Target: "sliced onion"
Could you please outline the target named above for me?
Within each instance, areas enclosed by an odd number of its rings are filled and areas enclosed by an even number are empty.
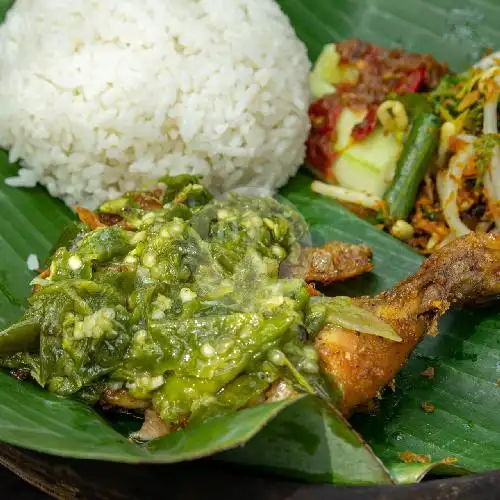
[[[483,132],[485,134],[494,134],[498,133],[498,123],[497,110],[499,95],[497,92],[493,97],[486,102],[484,106]]]
[[[431,174],[427,172],[424,177],[425,189],[425,193],[431,204],[434,204],[434,185]]]
[[[451,160],[447,170],[441,170],[438,174],[436,180],[437,189],[443,210],[444,217],[449,227],[459,236],[472,232],[461,220],[457,203],[457,199],[460,182],[467,162],[472,155],[472,145],[468,144],[465,148],[454,156]]]
[[[311,185],[312,191],[319,194],[330,197],[343,202],[355,204],[369,209],[376,210],[382,207],[384,202],[380,197],[363,192],[350,189],[334,185],[326,184],[320,181],[313,181]]]

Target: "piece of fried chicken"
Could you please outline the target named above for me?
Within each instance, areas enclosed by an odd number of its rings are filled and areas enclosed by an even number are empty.
[[[372,260],[372,251],[368,246],[364,245],[351,244],[337,241],[331,241],[319,246],[302,248],[300,256],[297,263],[290,265],[285,262],[280,269],[281,276],[291,276],[296,278],[300,278],[309,283],[313,283],[327,285],[332,283],[346,280],[363,274],[372,271],[373,267]]]
[[[425,333],[437,334],[437,319],[453,306],[457,306],[500,294],[500,235],[473,233],[450,243],[424,261],[418,272],[393,288],[374,297],[361,297],[353,299],[355,304],[370,311],[393,327],[401,338],[402,342],[395,342],[381,337],[329,326],[325,327],[316,338],[316,346],[319,351],[322,369],[342,387],[344,393],[340,408],[347,416],[360,405],[368,402],[395,377]]]

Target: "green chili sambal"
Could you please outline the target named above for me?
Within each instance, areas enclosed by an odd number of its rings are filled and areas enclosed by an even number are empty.
[[[313,338],[324,321],[317,321],[318,309],[310,304],[310,296],[317,294],[311,281],[327,283],[371,270],[371,253],[367,247],[335,243],[317,249],[302,247],[309,231],[302,217],[291,207],[271,199],[232,196],[216,201],[196,178],[187,175],[164,179],[157,188],[146,192],[128,194],[104,204],[95,212],[78,209],[81,222],[68,229],[60,240],[46,270],[33,280],[33,292],[26,312],[20,321],[0,334],[1,365],[20,378],[30,378],[53,393],[106,407],[122,407],[163,423],[158,435],[175,430],[194,422],[286,395],[309,391],[335,404],[335,385],[322,379]]]

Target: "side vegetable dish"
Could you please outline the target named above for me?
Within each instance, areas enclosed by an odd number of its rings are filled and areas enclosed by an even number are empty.
[[[357,40],[349,40],[325,47],[311,74],[311,86],[315,98],[309,110],[312,126],[307,145],[307,162],[315,174],[331,185],[316,181],[312,186],[314,191],[333,197],[387,230],[422,253],[431,253],[456,237],[476,231],[485,233],[499,228],[500,172],[500,137],[498,133],[498,98],[500,90],[500,58],[493,54],[466,72],[455,75],[431,56],[412,54],[399,49],[388,50]]]

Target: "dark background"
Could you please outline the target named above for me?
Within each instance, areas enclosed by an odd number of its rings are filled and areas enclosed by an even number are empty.
[[[47,500],[51,498],[44,493],[20,479],[18,476],[6,469],[0,466],[0,472],[1,498],[7,499],[24,500]]]

